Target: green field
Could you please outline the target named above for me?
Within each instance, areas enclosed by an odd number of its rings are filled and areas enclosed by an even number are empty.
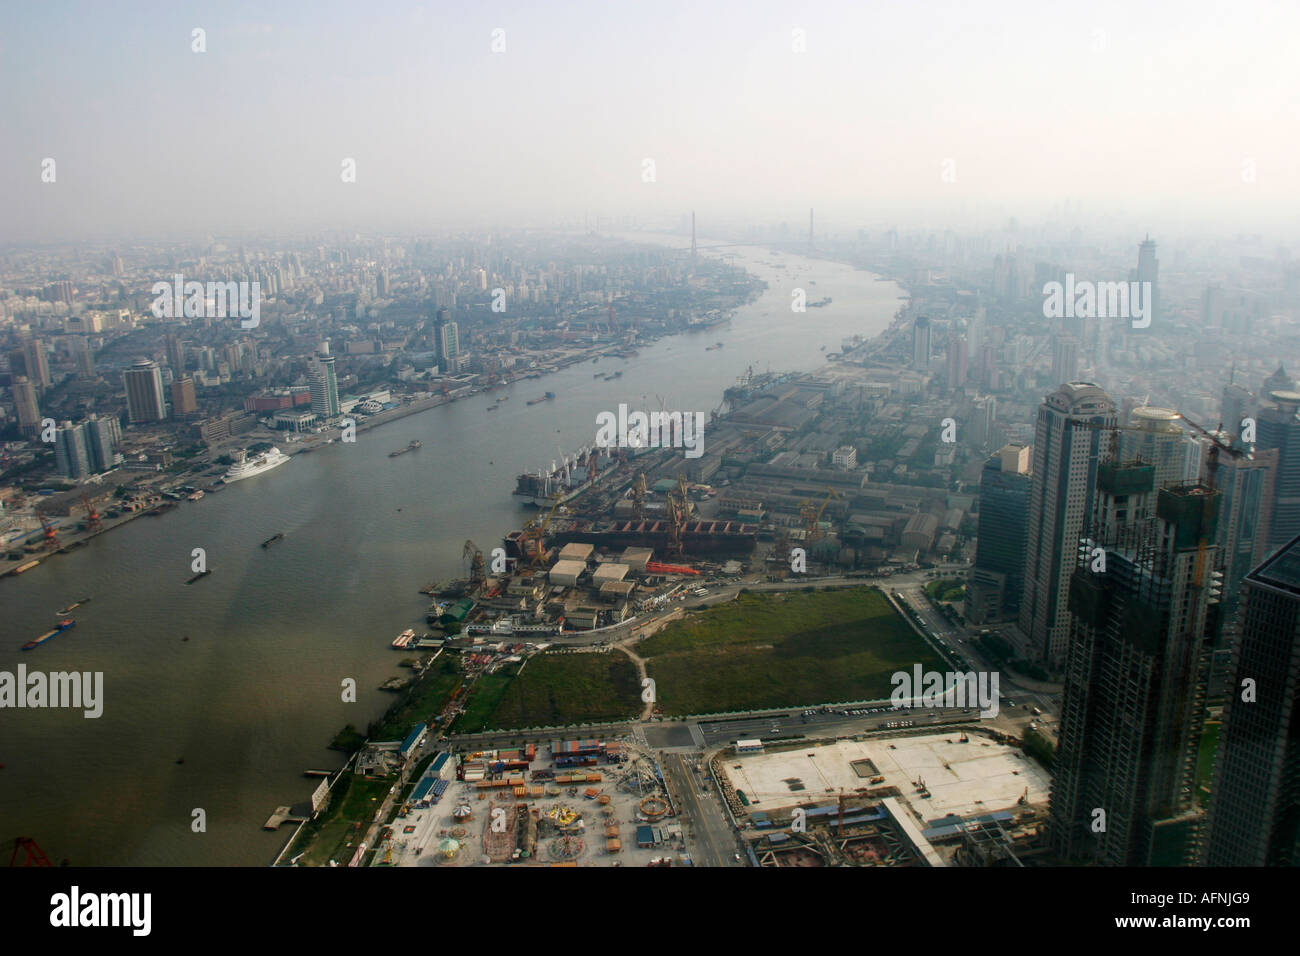
[[[431,666],[415,685],[405,690],[383,717],[369,728],[369,735],[372,740],[388,740],[404,738],[416,723],[424,722],[433,725],[433,718],[439,714],[462,678],[457,657],[444,653]]]
[[[893,689],[889,676],[919,663],[926,669],[947,669],[876,588],[856,588],[806,592],[740,595],[735,602],[692,615],[638,644],[637,653],[648,660],[647,673],[655,679],[659,705],[666,714],[679,715],[887,698]]]
[[[615,651],[607,653],[557,654],[545,652],[526,661],[520,672],[503,670],[479,679],[464,712],[454,728],[457,733],[471,733],[487,729],[507,729],[629,719],[639,714],[642,704],[634,665],[624,654]]]
[[[332,858],[340,865],[346,865],[355,850],[346,844],[358,842],[396,778],[361,778],[349,773],[344,779],[337,782],[331,794],[330,805],[317,821],[305,825],[294,846],[286,855],[287,860],[301,852],[303,843],[307,845],[306,853],[299,862],[304,866],[326,866]],[[354,825],[358,822],[362,824],[359,832]]]

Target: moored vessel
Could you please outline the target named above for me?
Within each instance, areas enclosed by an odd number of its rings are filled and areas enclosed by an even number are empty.
[[[245,449],[234,453],[234,462],[223,478],[228,483],[256,476],[288,462],[291,459],[277,448],[273,446],[268,450],[249,457]]]

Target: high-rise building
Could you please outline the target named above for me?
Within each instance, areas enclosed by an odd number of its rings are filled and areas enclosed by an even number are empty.
[[[1248,572],[1262,563],[1269,550],[1267,545],[1277,458],[1276,450],[1263,450],[1237,458],[1224,454],[1219,455],[1214,487],[1223,495],[1217,542],[1223,554],[1223,602],[1222,617],[1227,633],[1235,633],[1242,582]]]
[[[1158,279],[1159,263],[1156,257],[1156,243],[1148,236],[1139,246],[1138,265],[1131,275],[1132,280],[1142,283],[1150,283],[1149,287],[1145,285],[1140,287],[1141,304],[1148,310],[1146,314],[1149,321],[1144,327],[1147,331],[1158,327],[1159,315],[1159,298]],[[1143,329],[1137,329],[1140,333]]]
[[[15,375],[11,386],[14,397],[16,416],[20,430],[23,434],[33,437],[40,433],[42,420],[35,387],[25,375]]]
[[[91,468],[94,472],[103,472],[115,467],[120,457],[116,450],[122,439],[120,423],[116,417],[99,418],[92,413],[86,424],[86,436]]]
[[[992,343],[986,342],[980,347],[977,371],[977,381],[981,387],[990,391],[995,391],[999,387],[997,363],[997,349]]]
[[[26,374],[29,379],[37,389],[38,393],[43,393],[52,383],[47,357],[43,341],[38,337],[25,333],[22,337],[22,349],[24,354]]]
[[[1296,416],[1300,408],[1300,393],[1287,390],[1275,390],[1268,394],[1276,407],[1262,409],[1257,415],[1256,448],[1263,450],[1275,449],[1278,455],[1268,541],[1269,548],[1279,548],[1300,534],[1300,419]]]
[[[1221,408],[1221,417],[1222,427],[1235,437],[1241,436],[1242,422],[1246,417],[1253,417],[1254,405],[1250,390],[1233,382],[1224,387]]]
[[[1296,381],[1290,377],[1283,365],[1280,362],[1278,368],[1268,377],[1264,380],[1258,393],[1266,401],[1272,391],[1297,391],[1298,385]]]
[[[185,343],[178,335],[168,335],[166,339],[167,362],[176,378],[182,377],[185,369]]]
[[[967,432],[972,446],[978,449],[987,448],[994,440],[995,430],[997,419],[997,402],[995,396],[984,395],[975,397],[972,403],[971,420]]]
[[[317,353],[312,359],[309,365],[309,381],[312,411],[322,420],[337,418],[340,413],[335,359],[330,353],[329,342],[324,342],[319,347]]]
[[[1060,334],[1055,337],[1053,348],[1052,381],[1057,382],[1072,382],[1078,377],[1079,355],[1079,346],[1078,341],[1074,336],[1067,334]]]
[[[1156,491],[1168,484],[1180,484],[1197,476],[1195,470],[1190,476],[1187,472],[1190,440],[1179,424],[1183,416],[1175,410],[1153,406],[1138,406],[1130,412],[1128,425],[1131,430],[1120,432],[1120,461],[1140,460],[1155,467]]]
[[[947,375],[947,388],[952,389],[958,389],[964,387],[966,382],[968,357],[967,348],[967,339],[962,335],[950,335],[947,345],[946,363]]]
[[[448,310],[440,307],[436,314],[433,330],[433,342],[440,370],[445,374],[458,372],[460,349],[457,323],[450,320]]]
[[[971,623],[980,624],[1017,619],[1022,595],[1031,482],[1029,474],[1030,450],[1026,444],[1012,443],[1005,446],[984,464],[980,483],[977,550],[966,591],[966,614]]]
[[[84,423],[75,425],[70,421],[66,421],[56,430],[55,453],[56,466],[62,476],[74,479],[81,479],[91,475],[91,455],[88,443],[87,428]]]
[[[131,424],[164,421],[167,416],[162,377],[160,368],[156,362],[142,357],[134,362],[132,367],[123,372],[129,416]]]
[[[1048,832],[1051,844],[1063,861],[1119,866],[1175,866],[1195,863],[1203,817],[1196,804],[1196,773],[1204,719],[1210,643],[1217,628],[1218,550],[1215,541],[1219,495],[1197,483],[1160,489],[1150,510],[1155,469],[1147,464],[1105,462],[1098,467],[1096,502],[1072,573],[1069,600],[1072,630],[1064,681],[1058,747],[1054,761]]]
[[[913,333],[913,368],[922,371],[928,370],[931,356],[931,332],[930,319],[925,316],[919,316],[914,320]]]
[[[1111,452],[1111,433],[1104,428],[1116,424],[1115,405],[1100,385],[1086,382],[1066,383],[1045,399],[1038,412],[1034,445],[1024,588],[1018,625],[1037,657],[1054,669],[1064,664],[1069,639],[1068,586],[1074,567],[1073,555],[1085,521],[1092,509],[1097,465]]]
[[[1209,824],[1203,863],[1210,866],[1294,866],[1300,863],[1300,538],[1293,539],[1243,579],[1241,633],[1233,654],[1234,685],[1227,697],[1214,772]]]
[[[185,376],[172,382],[170,388],[173,418],[183,418],[196,412],[197,406],[195,387],[193,377]]]

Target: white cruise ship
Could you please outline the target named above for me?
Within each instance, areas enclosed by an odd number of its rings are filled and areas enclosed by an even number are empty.
[[[229,483],[258,475],[288,462],[291,458],[274,447],[249,458],[245,450],[238,451],[233,454],[234,462],[223,478],[224,482]]]

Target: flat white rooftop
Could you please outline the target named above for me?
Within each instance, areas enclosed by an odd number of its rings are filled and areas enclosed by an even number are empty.
[[[775,810],[801,803],[823,802],[862,788],[897,787],[904,799],[926,822],[952,813],[963,816],[1016,808],[1018,800],[1028,790],[1027,802],[1041,804],[1049,798],[1050,776],[1038,763],[1014,747],[999,744],[981,734],[969,733],[969,742],[960,744],[961,730],[914,736],[876,738],[865,741],[839,741],[833,744],[758,754],[739,755],[724,765],[734,787],[744,792],[753,811]],[[914,782],[922,778],[932,797],[923,800]],[[868,760],[874,765],[874,773],[863,763],[860,776],[853,763]],[[885,777],[883,782],[870,782],[877,775]]]

